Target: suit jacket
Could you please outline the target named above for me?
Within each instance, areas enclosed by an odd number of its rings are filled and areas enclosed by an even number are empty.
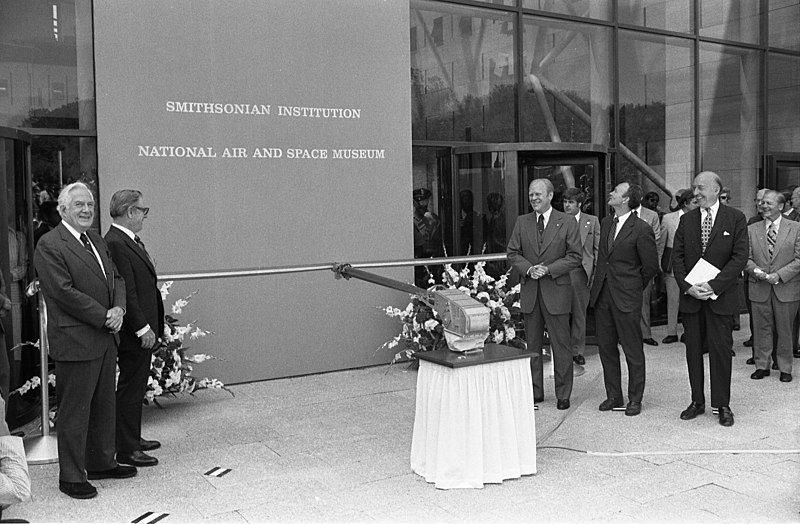
[[[67,229],[62,223],[40,238],[34,255],[34,263],[47,306],[47,331],[50,347],[50,354],[54,360],[71,361],[82,361],[100,358],[107,350],[116,348],[118,338],[105,327],[107,311],[116,306],[125,308],[125,282],[118,273],[102,237],[90,230],[87,234],[101,257],[107,276],[103,272],[92,254]]]
[[[784,215],[784,218],[788,218],[788,219],[796,222],[800,222],[800,214],[796,209],[792,209],[790,213]]]
[[[596,270],[590,296],[590,305],[594,306],[605,283],[616,306],[623,312],[633,312],[641,309],[644,289],[658,271],[659,263],[654,233],[651,226],[643,220],[629,216],[619,231],[610,250],[608,246],[608,236],[613,233],[613,214],[603,218],[600,231],[600,242]]]
[[[582,244],[582,268],[577,269],[584,271],[587,278],[587,282],[591,285],[595,268],[598,250],[600,235],[600,226],[599,221],[596,216],[581,213],[578,224],[581,244]]]
[[[748,275],[750,300],[757,302],[763,302],[769,299],[771,290],[774,290],[779,301],[788,302],[800,300],[800,223],[788,219],[784,216],[781,220],[772,259],[768,255],[767,226],[764,221],[758,222],[748,226],[749,250],[749,257],[746,267]],[[777,273],[781,281],[775,286],[764,280],[759,280],[754,271],[757,267],[768,273]]]
[[[720,205],[709,239],[705,254],[702,254],[701,233],[701,208],[697,208],[684,214],[681,218],[675,237],[673,253],[673,270],[676,281],[681,291],[679,309],[683,313],[694,313],[700,310],[701,301],[685,293],[691,287],[684,279],[701,257],[719,269],[720,273],[708,283],[718,296],[716,300],[708,299],[712,312],[721,315],[733,315],[739,312],[739,299],[736,286],[748,260],[749,245],[745,215],[740,211],[727,205]]]
[[[657,212],[643,206],[640,206],[637,210],[639,213],[639,218],[643,220],[650,225],[653,231],[656,244],[658,260],[660,260],[664,250],[666,238],[663,232],[662,224]]]
[[[113,226],[106,233],[105,238],[112,258],[120,274],[125,281],[126,299],[127,308],[123,323],[123,330],[136,338],[136,332],[148,325],[155,333],[157,338],[163,336],[164,326],[164,307],[160,291],[157,286],[157,276],[155,268],[147,254],[137,243],[121,230]]]
[[[524,313],[531,313],[535,306],[540,285],[545,308],[552,314],[564,314],[570,312],[572,296],[570,270],[580,267],[582,259],[580,237],[575,219],[571,216],[553,209],[543,234],[541,248],[538,242],[537,218],[534,212],[518,217],[507,247],[510,263],[520,276],[521,288],[521,308]],[[550,273],[539,279],[528,278],[527,273],[530,267],[541,263],[548,267]]]

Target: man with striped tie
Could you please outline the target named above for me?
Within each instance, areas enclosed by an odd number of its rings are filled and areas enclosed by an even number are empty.
[[[748,261],[749,247],[745,215],[731,206],[721,205],[718,198],[723,185],[717,173],[705,171],[694,177],[693,192],[699,207],[682,216],[675,236],[673,255],[673,272],[681,293],[679,305],[685,329],[686,357],[691,390],[691,404],[680,415],[681,420],[690,420],[705,412],[704,377],[704,346],[708,348],[712,408],[718,409],[719,424],[726,427],[734,425],[734,417],[729,405],[732,361],[732,343],[733,317],[739,310],[737,283]],[[687,283],[686,277],[701,259],[720,271],[706,281]]]
[[[759,205],[759,211],[764,220],[747,226],[750,248],[749,259],[746,266],[754,327],[754,350],[757,370],[750,377],[757,380],[770,375],[771,354],[773,349],[773,334],[777,335],[777,362],[780,372],[780,382],[791,382],[793,323],[800,301],[800,223],[788,219],[782,214],[787,202],[783,193],[770,190],[765,193]]]

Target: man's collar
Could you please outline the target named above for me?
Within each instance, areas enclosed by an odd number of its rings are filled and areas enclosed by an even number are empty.
[[[127,235],[130,239],[135,241],[135,237],[136,237],[135,233],[130,230],[127,228],[121,225],[116,223],[112,223],[112,226],[115,227],[120,230]]]
[[[537,218],[538,221],[538,216],[540,215],[544,216],[545,221],[549,221],[549,219],[553,209],[551,205],[546,212],[540,213],[536,212]]]
[[[66,228],[76,239],[80,240],[81,233],[78,231],[72,226],[65,221],[62,220],[62,223]]]

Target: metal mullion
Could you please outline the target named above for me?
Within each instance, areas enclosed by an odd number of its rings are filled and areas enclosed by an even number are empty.
[[[523,44],[524,20],[519,5],[522,0],[518,0],[516,16],[516,27],[514,32],[515,60],[517,67],[516,77],[515,110],[515,140],[518,142],[524,142],[523,122],[522,113],[523,108],[524,68],[525,64],[523,59],[524,55]]]
[[[694,153],[694,173],[699,173],[702,165],[700,135],[700,124],[699,120],[700,116],[700,90],[699,55],[700,51],[699,26],[700,12],[699,1],[694,1],[693,5],[694,44],[693,47],[693,109]]]
[[[761,12],[760,29],[761,33],[760,38],[760,43],[762,44],[761,76],[759,83],[759,88],[761,92],[761,114],[759,119],[761,126],[761,142],[760,147],[761,155],[761,166],[764,182],[768,174],[767,157],[769,150],[769,124],[768,120],[769,98],[767,75],[769,71],[769,60],[770,52],[768,47],[769,41],[769,11],[768,0],[760,0]],[[756,188],[758,184],[758,180],[756,180]]]
[[[618,175],[620,167],[619,155],[620,133],[621,135],[620,122],[619,72],[619,41],[620,35],[617,12],[617,4],[616,0],[612,2],[612,40],[611,44],[612,76],[611,80],[612,84],[612,91],[614,131],[614,135],[610,141],[613,151],[608,152],[613,155],[614,163],[614,172],[609,174],[615,181],[619,178]],[[605,177],[605,186],[603,190],[604,192],[609,185],[608,177]]]

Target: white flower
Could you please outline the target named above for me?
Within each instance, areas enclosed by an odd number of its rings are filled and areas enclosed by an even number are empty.
[[[500,308],[500,312],[501,318],[505,321],[507,321],[511,319],[511,314],[507,307],[501,304]]]
[[[434,330],[439,324],[438,320],[432,319],[428,319],[424,324],[424,328],[429,332]]]
[[[506,326],[505,331],[505,335],[507,340],[512,340],[516,337],[516,333],[514,327],[510,326]]]
[[[503,342],[504,333],[500,330],[496,330],[493,334],[493,339],[495,343],[499,344]]]
[[[169,289],[174,281],[168,281],[163,283],[160,289],[160,292],[162,297],[162,301],[167,299],[166,298],[169,294]]]
[[[472,294],[472,290],[469,288],[465,286],[461,286],[457,289],[460,291],[469,296]]]
[[[519,293],[521,289],[521,285],[522,284],[518,283],[509,290],[509,293],[513,294],[515,293]]]
[[[191,356],[184,356],[184,360],[198,364],[205,362],[205,361],[215,359],[211,355],[203,354],[196,354]]]
[[[520,308],[521,306],[520,301],[514,301],[512,305],[513,308]]]
[[[507,281],[508,277],[508,273],[507,273],[503,275],[497,280],[496,287],[499,289],[505,288]]]
[[[477,294],[476,298],[479,300],[487,299],[485,300],[488,302],[490,298],[490,295],[486,292],[485,291]]]
[[[180,299],[176,300],[172,307],[172,312],[177,315],[182,313],[182,308],[186,306],[188,303],[188,301],[184,299]]]
[[[490,299],[489,299],[486,304],[486,306],[492,310],[494,310],[500,306],[500,302],[499,304],[497,301]]]

